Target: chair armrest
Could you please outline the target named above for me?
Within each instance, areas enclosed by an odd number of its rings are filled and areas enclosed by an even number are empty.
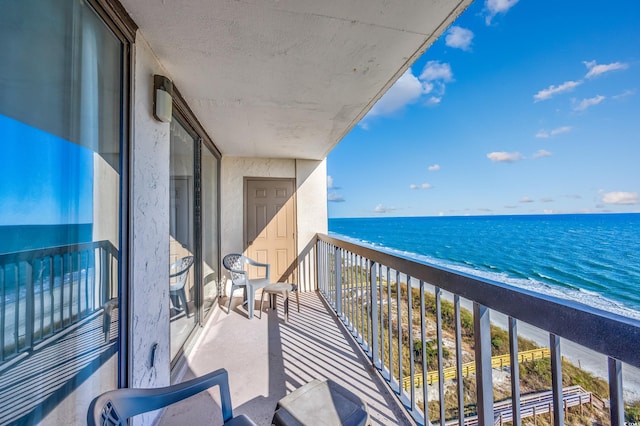
[[[263,267],[266,269],[265,278],[270,281],[270,264],[260,263],[249,258],[246,258],[246,263],[247,263],[253,266],[259,267]]]
[[[87,422],[89,426],[100,425],[103,408],[110,402],[120,417],[124,419],[146,412],[156,410],[187,398],[216,385],[220,388],[222,414],[225,423],[233,417],[227,371],[223,368],[200,377],[167,387],[146,389],[124,388],[106,392],[94,399],[90,404],[87,416]]]

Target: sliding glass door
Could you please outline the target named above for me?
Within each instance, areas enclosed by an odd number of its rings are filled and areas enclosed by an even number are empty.
[[[84,419],[91,397],[118,386],[118,359],[123,347],[120,306],[122,266],[122,212],[126,157],[126,85],[128,61],[125,37],[103,20],[86,0],[22,0],[4,3],[0,15],[0,124],[3,164],[0,170],[0,375],[0,424],[63,424]]]
[[[202,232],[202,259],[203,307],[206,316],[217,300],[220,293],[220,277],[219,228],[219,158],[202,143],[201,168]]]
[[[198,316],[197,289],[195,284],[197,279],[194,265],[199,257],[199,251],[196,247],[195,186],[195,151],[199,142],[197,138],[178,117],[174,117],[170,126],[170,232],[169,240],[170,248],[170,281],[169,286],[170,308],[170,322],[171,356],[173,360],[195,327]]]
[[[185,344],[192,335],[196,325],[203,322],[218,297],[220,277],[219,264],[219,158],[195,129],[183,114],[176,113],[170,125],[171,143],[170,172],[170,281],[169,286],[171,358],[174,363],[184,348]]]

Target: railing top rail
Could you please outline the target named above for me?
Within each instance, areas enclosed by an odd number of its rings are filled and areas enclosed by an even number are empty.
[[[579,344],[603,354],[634,366],[640,368],[640,351],[638,347],[640,340],[640,321],[576,302],[538,293],[441,267],[387,253],[323,234],[317,234],[318,239],[337,247],[365,257],[372,261],[465,298]]]
[[[3,254],[0,254],[0,265],[29,261],[36,259],[66,254],[71,253],[91,250],[100,247],[108,250],[113,256],[117,256],[117,251],[114,245],[110,241],[104,240],[100,241],[83,243],[60,246],[50,247]]]

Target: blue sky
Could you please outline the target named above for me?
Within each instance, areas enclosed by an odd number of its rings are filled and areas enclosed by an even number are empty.
[[[394,85],[327,157],[329,217],[472,215],[621,212],[640,212],[640,1],[617,1],[476,0]]]
[[[0,139],[3,143],[3,153],[5,160],[0,168],[0,192],[2,199],[0,206],[0,226],[17,225],[47,225],[93,223],[93,152],[88,149],[41,130],[0,114]]]

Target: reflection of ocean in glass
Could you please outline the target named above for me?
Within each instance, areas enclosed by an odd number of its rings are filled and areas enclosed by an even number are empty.
[[[92,238],[92,224],[81,224],[79,225],[34,225],[12,226],[0,226],[0,254],[6,254],[58,247],[90,242]],[[16,292],[16,276],[19,276],[19,299],[25,298],[27,274],[23,263],[18,271],[13,271],[17,266],[4,266],[4,277],[5,303],[15,302]],[[33,258],[36,263],[31,266],[37,270],[32,271],[32,279],[40,284],[34,286],[34,294],[50,290],[50,281],[49,273],[46,267],[38,263],[38,253],[33,253]],[[54,287],[58,287],[63,280],[67,285],[73,280],[78,281],[82,272],[78,267],[93,268],[93,265],[73,265],[72,272],[62,273],[62,267],[58,262],[54,262],[52,271],[54,278]]]
[[[32,225],[0,226],[0,254],[31,250],[49,247],[54,247],[73,244],[88,242],[92,241],[92,230],[93,226],[90,224],[56,225]]]

